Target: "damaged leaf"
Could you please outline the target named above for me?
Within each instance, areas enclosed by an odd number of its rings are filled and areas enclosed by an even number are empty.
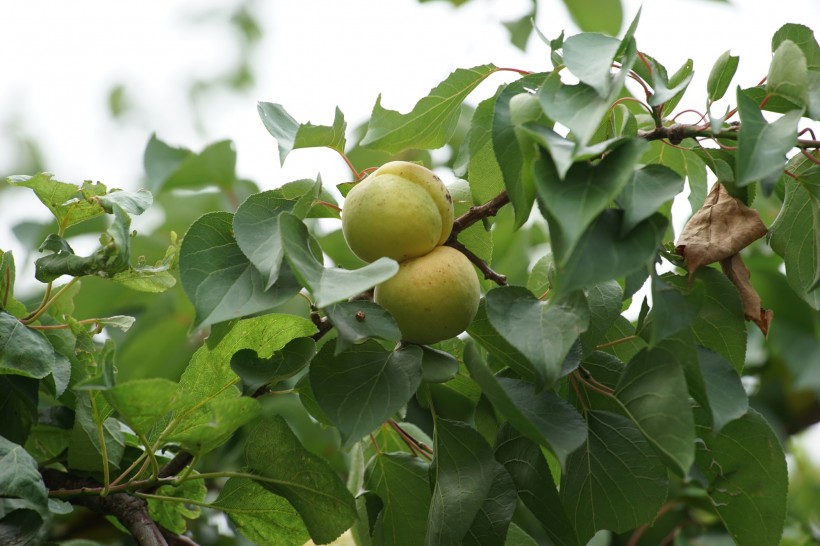
[[[761,298],[750,282],[750,273],[748,269],[745,265],[740,254],[734,254],[720,262],[723,272],[737,288],[740,295],[745,318],[756,323],[766,337],[767,336],[773,313],[772,311],[761,307]]]
[[[727,259],[767,233],[767,229],[761,220],[757,211],[748,207],[738,199],[730,195],[721,184],[715,183],[704,204],[690,219],[685,226],[678,240],[676,247],[677,252],[685,258],[690,276],[701,266]]]

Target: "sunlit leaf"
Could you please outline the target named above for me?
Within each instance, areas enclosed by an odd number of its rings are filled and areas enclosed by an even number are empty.
[[[392,153],[396,153],[409,148],[434,149],[445,145],[454,131],[458,122],[461,104],[469,93],[497,69],[494,65],[482,65],[467,69],[457,69],[416,104],[409,114],[402,114],[393,110],[386,109],[381,106],[381,96],[377,99],[368,126],[367,132],[361,142],[363,146]]]
[[[346,141],[345,137],[346,125],[343,114],[340,109],[336,108],[332,126],[314,125],[310,123],[299,123],[289,114],[282,105],[268,102],[258,102],[257,111],[269,133],[277,140],[280,164],[284,164],[287,155],[294,149],[316,147],[327,147],[343,154]]]

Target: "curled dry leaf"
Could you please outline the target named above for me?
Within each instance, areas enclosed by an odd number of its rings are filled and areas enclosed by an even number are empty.
[[[690,276],[701,266],[727,259],[766,234],[767,230],[757,212],[729,194],[721,184],[715,183],[704,204],[690,219],[685,226],[678,240],[676,247],[677,252],[685,258]]]
[[[769,326],[773,316],[773,311],[761,308],[761,299],[760,297],[750,282],[750,273],[739,254],[735,254],[719,262],[724,273],[738,289],[740,295],[745,318],[756,323],[766,337],[768,334]]]

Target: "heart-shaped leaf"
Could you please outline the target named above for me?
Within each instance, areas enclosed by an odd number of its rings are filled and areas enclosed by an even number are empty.
[[[195,327],[201,327],[271,309],[294,296],[301,288],[291,273],[280,272],[280,279],[270,290],[265,290],[265,280],[242,252],[233,235],[232,214],[225,212],[213,212],[200,217],[189,229],[182,242],[179,261],[179,273],[183,288],[196,309]]]
[[[388,258],[381,258],[357,270],[346,270],[338,268],[325,268],[313,253],[310,247],[310,235],[306,226],[296,215],[284,212],[279,217],[281,235],[287,259],[294,273],[304,287],[310,291],[314,298],[315,305],[321,308],[336,302],[345,300],[390,278],[398,271],[398,263]]]
[[[244,394],[251,395],[264,385],[273,384],[293,376],[305,367],[316,353],[315,341],[308,337],[292,339],[286,346],[277,351],[270,358],[260,358],[254,349],[242,349],[232,355],[230,364],[233,370],[242,380]]]
[[[321,181],[304,180],[290,183],[277,189],[252,195],[239,206],[233,218],[233,228],[237,244],[265,280],[265,290],[269,289],[278,279],[281,265],[284,258],[284,250],[280,235],[278,217],[283,212],[290,212],[303,219],[310,209],[312,203],[321,190]]]
[[[352,445],[402,408],[414,394],[421,381],[421,368],[422,350],[417,346],[409,346],[396,351],[387,351],[376,342],[371,340],[335,355],[332,343],[326,344],[313,360],[310,369],[310,382],[314,396],[327,417],[341,432],[345,445]]]
[[[488,318],[491,324],[502,336],[526,358],[535,369],[539,390],[550,388],[560,376],[563,362],[579,335],[587,329],[589,321],[589,312],[584,295],[579,291],[559,300],[545,302],[538,300],[531,292],[521,287],[500,287],[490,291],[486,297]]]
[[[376,338],[391,341],[400,341],[401,333],[395,321],[388,311],[374,302],[362,300],[336,303],[325,308],[325,312],[333,325],[337,333],[336,348],[336,354],[343,352],[351,346],[370,338]]]

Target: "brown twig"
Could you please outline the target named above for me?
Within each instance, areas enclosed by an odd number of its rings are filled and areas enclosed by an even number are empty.
[[[485,279],[491,280],[502,287],[508,285],[506,276],[498,273],[491,269],[489,265],[482,259],[468,249],[463,244],[456,240],[450,239],[445,244],[459,251],[467,257],[484,275]]]
[[[146,501],[125,493],[116,493],[106,496],[76,496],[68,500],[73,504],[85,507],[99,514],[114,516],[131,534],[139,546],[170,546],[158,525],[149,514]],[[41,473],[45,484],[49,489],[78,489],[103,487],[94,480],[74,476],[52,469],[43,469]]]
[[[495,216],[502,207],[510,202],[510,200],[506,190],[504,190],[495,197],[483,204],[471,207],[466,213],[455,219],[449,241],[454,241],[459,233],[478,221],[488,217]]]

